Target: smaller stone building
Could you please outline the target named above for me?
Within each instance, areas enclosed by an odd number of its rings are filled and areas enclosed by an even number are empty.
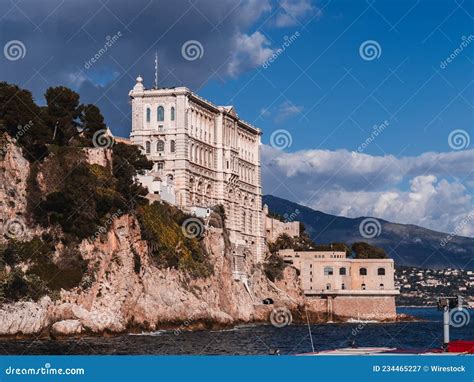
[[[291,264],[300,271],[300,281],[302,290],[308,298],[323,300],[329,316],[349,317],[363,319],[392,319],[396,318],[395,303],[395,296],[399,294],[394,284],[394,263],[392,259],[355,259],[347,258],[344,251],[309,251],[299,252],[292,249],[278,251],[284,261]]]
[[[264,205],[263,210],[264,214],[264,218],[265,234],[267,242],[275,242],[281,234],[286,234],[292,237],[300,237],[300,223],[297,221],[283,221],[273,218],[269,214],[269,210],[267,205]]]

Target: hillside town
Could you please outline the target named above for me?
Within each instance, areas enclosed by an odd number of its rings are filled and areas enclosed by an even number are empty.
[[[397,306],[432,306],[436,305],[437,297],[453,295],[451,296],[461,295],[474,304],[474,299],[473,295],[474,289],[474,271],[462,270],[449,268],[445,269],[425,269],[410,267],[396,267],[395,272],[395,285],[400,291],[400,295],[396,297]]]

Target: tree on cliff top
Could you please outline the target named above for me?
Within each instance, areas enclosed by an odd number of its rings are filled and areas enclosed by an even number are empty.
[[[48,153],[47,145],[68,146],[92,146],[92,139],[95,132],[106,129],[106,124],[99,108],[90,104],[85,105],[81,104],[79,94],[64,86],[50,87],[45,91],[46,106],[40,107],[36,104],[30,92],[15,85],[0,81],[0,133],[6,132],[17,141],[18,145],[22,147],[26,157],[31,161],[41,161]]]
[[[82,124],[82,135],[86,140],[91,145],[95,133],[101,130],[106,130],[107,127],[105,123],[104,118],[99,108],[91,103],[87,105],[83,105],[80,116],[80,120]]]
[[[142,174],[153,167],[153,163],[146,158],[140,151],[138,147],[134,145],[129,145],[121,143],[118,143],[113,146],[113,174],[117,181],[117,189],[131,207],[142,204],[143,198],[147,194],[147,190],[145,189],[135,181],[135,176],[137,173]]]
[[[12,137],[16,139],[18,144],[24,148],[24,154],[29,161],[40,160],[48,153],[45,144],[50,142],[52,137],[52,133],[44,123],[41,108],[37,106],[33,99],[32,92],[4,82],[0,82],[0,132],[6,132]]]
[[[274,253],[269,256],[264,264],[264,272],[268,279],[273,282],[279,280],[283,279],[283,273],[286,265],[281,257]]]
[[[44,109],[45,112],[44,119],[49,128],[53,130],[53,143],[61,145],[61,146],[68,145],[70,140],[77,134],[77,129],[80,124],[79,118],[81,113],[80,98],[79,94],[63,86],[53,87],[48,88],[45,94],[47,105]]]
[[[356,259],[382,259],[387,258],[387,256],[384,249],[379,247],[373,246],[365,242],[357,242],[352,245],[351,249],[356,255]]]

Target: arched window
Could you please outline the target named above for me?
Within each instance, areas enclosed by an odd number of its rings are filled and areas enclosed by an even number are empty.
[[[339,275],[346,275],[346,269],[345,267],[341,267],[339,270]]]
[[[203,193],[203,184],[200,180],[197,185],[197,193],[200,195],[204,194]]]
[[[331,290],[331,285],[332,284],[328,283],[326,285],[326,290]]]
[[[164,141],[162,140],[158,140],[157,143],[156,148],[157,152],[161,152],[164,151]]]
[[[151,112],[150,108],[147,108],[146,111],[146,121],[149,122],[150,122],[151,118]]]
[[[206,191],[206,195],[208,199],[210,205],[211,204],[212,206],[213,202],[213,194],[212,187],[209,183],[209,185],[207,185]]]
[[[367,274],[367,268],[360,268],[359,273],[361,274],[359,275],[366,276]]]
[[[377,274],[380,276],[384,276],[385,274],[385,268],[381,268],[383,267],[379,268],[378,267]]]
[[[151,144],[148,140],[145,144],[145,150],[146,154],[150,154],[151,148]]]
[[[246,231],[246,213],[247,212],[243,211],[242,221],[243,225],[242,230],[245,234]]]
[[[343,290],[347,289],[345,287],[345,285],[343,282],[341,285],[341,289]]]
[[[170,116],[171,121],[174,121],[175,119],[175,108],[173,107],[171,107]]]
[[[384,289],[384,284],[382,283],[380,284],[379,285],[379,289],[382,290]]]
[[[157,121],[164,121],[164,110],[163,106],[159,106],[157,109]]]
[[[331,267],[324,267],[324,275],[333,275],[333,268]]]
[[[190,196],[191,202],[194,206],[195,203],[195,187],[194,178],[190,178],[189,183]]]
[[[363,290],[366,290],[366,285],[364,282],[361,286],[362,291]]]
[[[174,153],[175,151],[175,142],[176,141],[172,140],[170,142],[170,152]]]

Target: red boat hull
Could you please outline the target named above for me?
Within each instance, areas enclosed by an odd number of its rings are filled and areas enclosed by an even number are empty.
[[[448,352],[474,354],[474,341],[470,341],[456,340],[458,341],[453,341],[449,342],[448,347]]]

